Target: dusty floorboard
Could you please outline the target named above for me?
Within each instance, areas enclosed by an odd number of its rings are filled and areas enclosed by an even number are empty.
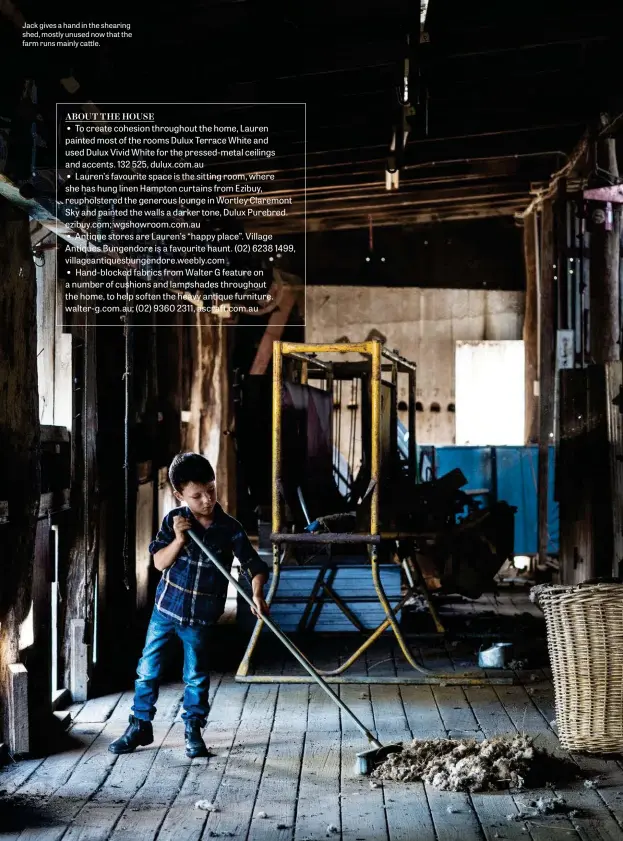
[[[99,697],[73,709],[73,723],[65,749],[46,758],[21,761],[0,772],[0,838],[5,841],[186,841],[233,837],[245,841],[320,841],[326,837],[347,841],[478,841],[498,839],[544,841],[623,841],[623,771],[616,761],[572,756],[579,769],[597,779],[596,788],[586,788],[581,782],[556,791],[580,812],[571,819],[512,822],[507,820],[527,799],[540,793],[461,794],[440,792],[422,783],[374,785],[353,773],[356,752],[367,747],[354,725],[316,685],[243,685],[230,673],[213,677],[212,706],[205,737],[215,756],[191,761],[185,758],[181,717],[182,684],[163,686],[156,719],[154,744],[122,758],[108,754],[107,745],[125,728],[132,701],[131,691]],[[405,741],[413,737],[470,736],[477,738],[518,731],[534,735],[552,751],[562,753],[555,734],[552,685],[546,670],[522,685],[476,688],[400,685],[342,685],[337,691],[359,718],[385,742]],[[479,643],[464,640],[449,642],[415,640],[414,654],[429,667],[451,672],[473,664]],[[358,661],[355,672],[372,676],[411,676],[412,670],[389,636],[383,637]],[[353,639],[312,638],[306,653],[320,668],[333,668],[356,647]],[[495,616],[533,615],[521,593],[506,599],[483,598],[477,605],[461,605],[464,615],[477,616],[480,609]],[[260,670],[276,675],[298,673],[298,665],[279,650],[264,646]],[[194,807],[199,799],[213,803],[219,811],[208,812]]]

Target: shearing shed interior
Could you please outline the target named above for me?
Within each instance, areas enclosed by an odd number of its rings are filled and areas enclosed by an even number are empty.
[[[310,3],[204,0],[161,6],[0,1],[0,839],[35,841],[264,841],[623,840],[623,391],[621,227],[623,110],[621,8],[606,0],[575,7],[557,0],[464,3],[457,0],[320,0]],[[81,178],[58,161],[69,135],[58,121],[59,106],[91,120],[104,119],[108,103],[141,104],[130,123],[166,104],[201,121],[212,107],[227,126],[266,113],[278,153],[258,166],[289,205],[284,218],[197,222],[202,235],[272,244],[264,250],[240,249],[226,266],[270,277],[271,306],[203,309],[189,293],[187,311],[160,320],[146,309],[116,321],[60,310],[76,272],[76,253],[98,250],[71,214],[71,188]],[[33,44],[43,29],[66,33],[84,27],[107,36],[80,46]],[[280,105],[304,105],[304,124],[291,125]]]

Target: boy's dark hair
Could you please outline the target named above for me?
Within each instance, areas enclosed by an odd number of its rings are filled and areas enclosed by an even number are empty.
[[[216,480],[214,470],[210,462],[203,456],[199,454],[191,452],[184,452],[175,456],[169,468],[169,479],[173,489],[179,493],[182,491],[185,485],[191,482],[206,484]]]

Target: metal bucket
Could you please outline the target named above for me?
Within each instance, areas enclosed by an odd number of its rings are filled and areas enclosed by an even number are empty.
[[[487,649],[479,651],[478,658],[478,663],[481,668],[494,669],[504,669],[509,661],[512,650],[512,643],[504,642],[499,642]]]

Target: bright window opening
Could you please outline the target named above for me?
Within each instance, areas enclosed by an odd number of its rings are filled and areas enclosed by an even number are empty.
[[[523,446],[525,442],[525,354],[523,341],[475,341],[471,342],[456,342],[456,444],[466,446]]]

